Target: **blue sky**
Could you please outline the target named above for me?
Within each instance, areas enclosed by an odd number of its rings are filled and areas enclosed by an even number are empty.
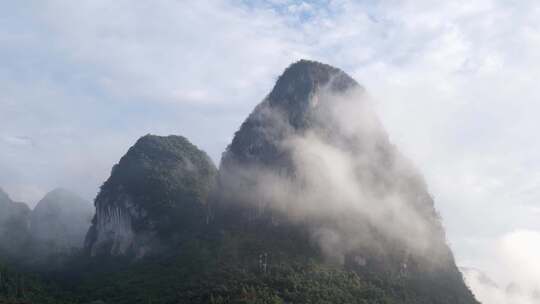
[[[345,0],[311,1],[270,0],[266,1],[217,0],[213,1],[51,1],[5,1],[0,4],[0,185],[15,199],[34,205],[48,190],[60,186],[72,189],[91,200],[117,160],[139,136],[149,133],[183,135],[208,152],[216,162],[242,121],[256,104],[270,91],[275,80],[287,65],[301,58],[315,59],[342,68],[363,84],[374,98],[375,106],[394,142],[418,165],[425,175],[447,228],[448,238],[461,264],[478,267],[499,278],[522,277],[522,273],[512,274],[512,255],[499,253],[502,241],[517,235],[534,238],[540,234],[540,143],[538,139],[540,102],[537,81],[540,77],[540,5],[533,1],[349,1]],[[536,264],[536,271],[531,276],[540,278],[540,265]]]

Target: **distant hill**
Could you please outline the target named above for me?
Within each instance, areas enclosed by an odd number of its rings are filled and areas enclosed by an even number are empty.
[[[47,193],[37,204],[31,213],[30,220],[30,230],[33,241],[39,243],[40,252],[45,253],[64,252],[83,247],[84,239],[89,228],[94,214],[94,209],[91,203],[85,200],[68,190],[59,188]]]
[[[31,210],[29,208],[26,204],[12,201],[8,194],[1,189],[0,190],[0,256],[13,256],[18,255],[28,240],[29,232],[29,218]]]

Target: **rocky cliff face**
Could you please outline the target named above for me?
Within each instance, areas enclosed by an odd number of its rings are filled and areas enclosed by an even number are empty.
[[[8,195],[0,188],[0,252],[9,255],[16,255],[25,243],[27,241],[29,228],[29,220],[30,210],[26,204],[12,201]]]
[[[209,157],[186,139],[180,136],[170,136],[164,137],[148,135],[139,139],[113,168],[111,175],[102,187],[95,201],[96,213],[86,239],[86,247],[92,255],[104,254],[141,257],[163,249],[180,240],[185,235],[196,232],[198,226],[206,223],[207,211],[206,203],[217,172]]]
[[[384,129],[370,106],[369,97],[361,86],[343,71],[321,63],[302,60],[288,67],[278,80],[272,91],[255,109],[243,124],[223,156],[220,171],[220,184],[222,192],[220,207],[228,221],[250,225],[276,227],[292,223],[309,233],[311,242],[315,243],[329,260],[344,264],[348,268],[364,274],[377,273],[388,278],[402,278],[408,282],[428,279],[438,283],[417,284],[418,292],[428,294],[437,289],[457,303],[476,303],[456,266],[432,199],[420,173],[390,142]]]
[[[73,193],[64,189],[55,189],[45,195],[43,199],[41,199],[33,210],[30,217],[30,230],[33,240],[40,249],[41,253],[65,252],[75,248],[82,248],[85,236],[90,226],[91,220],[94,214],[92,204]]]

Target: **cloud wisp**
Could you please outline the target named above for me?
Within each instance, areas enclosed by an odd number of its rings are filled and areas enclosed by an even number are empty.
[[[244,203],[254,210],[255,217],[267,215],[286,218],[292,222],[310,227],[313,239],[319,244],[322,251],[333,260],[343,262],[349,253],[362,252],[371,257],[392,254],[406,258],[412,256],[430,261],[430,267],[446,267],[453,264],[453,259],[446,244],[446,238],[423,179],[414,166],[389,142],[388,137],[373,110],[369,98],[363,89],[352,90],[344,94],[338,94],[322,87],[312,96],[304,113],[297,116],[290,112],[286,113],[266,99],[255,110],[248,119],[248,125],[258,126],[261,138],[254,139],[252,150],[277,151],[278,159],[262,157],[259,162],[237,162],[235,154],[229,150],[225,155],[222,164],[222,183],[228,201]],[[310,127],[295,127],[297,121],[291,122],[293,116]],[[390,249],[392,245],[404,251],[397,253]],[[259,141],[265,142],[260,148]]]
[[[476,296],[482,303],[505,304],[532,304],[540,302],[540,265],[538,261],[538,256],[540,253],[540,233],[536,231],[526,230],[517,230],[506,234],[497,240],[491,248],[497,263],[498,272],[504,274],[504,281],[495,282],[488,278],[486,274],[478,270],[470,269],[466,269],[464,273],[468,284],[474,292]]]

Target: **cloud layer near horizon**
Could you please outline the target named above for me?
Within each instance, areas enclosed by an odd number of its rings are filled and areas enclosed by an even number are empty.
[[[35,204],[46,191],[58,186],[70,188],[91,199],[115,162],[138,137],[147,133],[185,135],[211,155],[216,162],[234,132],[253,107],[269,92],[276,78],[288,64],[301,58],[315,59],[340,67],[364,85],[377,102],[376,107],[392,139],[423,171],[443,217],[450,241],[460,263],[485,269],[497,276],[489,245],[516,228],[540,232],[540,172],[540,143],[536,138],[540,95],[536,84],[540,71],[540,7],[536,1],[509,2],[492,0],[439,2],[427,1],[318,1],[310,2],[281,0],[255,1],[226,0],[185,2],[168,0],[136,3],[129,1],[52,1],[7,2],[0,4],[0,184],[15,199]]]
[[[516,230],[505,234],[495,241],[491,247],[492,257],[497,263],[496,270],[500,275],[504,277],[504,281],[494,282],[480,270],[470,269],[466,269],[464,272],[467,283],[473,290],[477,299],[483,303],[498,304],[532,304],[537,303],[540,299],[540,264],[538,260],[540,253],[540,232],[531,230]]]

